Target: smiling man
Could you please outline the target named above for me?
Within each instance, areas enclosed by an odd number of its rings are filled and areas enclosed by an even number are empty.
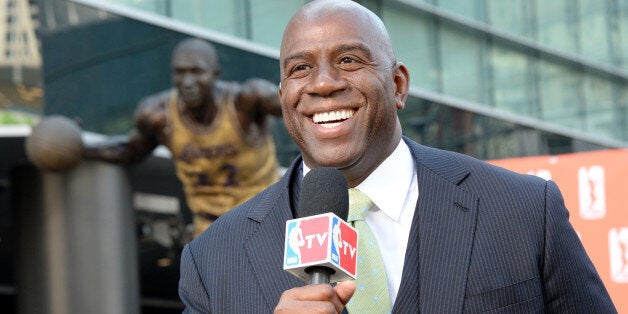
[[[380,20],[371,11],[359,10],[351,19],[352,23],[341,25],[338,21],[347,19],[347,4],[343,2],[325,4],[322,9],[306,11],[292,19],[285,31],[280,53],[282,88],[279,92],[283,108],[284,120],[291,136],[302,150],[304,163],[310,167],[333,166],[343,171],[351,187],[357,185],[377,167],[400,144],[401,128],[396,111],[402,109],[407,96],[409,77],[406,67],[395,59],[386,30]]]
[[[376,15],[353,1],[317,0],[307,4],[295,14],[285,29],[280,55],[281,86],[279,92],[285,125],[302,152],[279,182],[221,218],[207,231],[185,248],[182,255],[179,291],[188,313],[341,313],[347,307],[350,313],[472,313],[489,311],[515,313],[615,313],[615,309],[599,277],[568,220],[568,213],[557,185],[537,177],[517,174],[467,156],[423,146],[403,136],[397,112],[403,109],[408,94],[409,76],[407,68],[396,59],[385,26]],[[305,285],[282,269],[285,221],[293,218],[304,174],[317,167],[335,167],[343,173],[350,187],[358,190],[375,204],[367,210],[365,221],[372,231],[377,245],[359,246],[358,257],[378,245],[385,274],[374,271],[358,272],[355,283]],[[366,279],[377,274],[381,279],[377,297],[364,295],[374,286]]]

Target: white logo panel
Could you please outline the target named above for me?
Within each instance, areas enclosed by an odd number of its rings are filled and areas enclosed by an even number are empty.
[[[604,167],[597,165],[586,167],[580,167],[578,171],[579,202],[580,206],[580,215],[583,220],[593,220],[605,218],[606,213],[606,205],[605,174]]]
[[[628,227],[623,227],[621,228],[614,228],[609,231],[609,243],[610,265],[611,280],[618,283],[628,283]]]

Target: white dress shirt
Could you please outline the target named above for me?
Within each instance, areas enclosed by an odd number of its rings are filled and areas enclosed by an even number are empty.
[[[406,143],[401,139],[399,144],[390,156],[386,159],[360,184],[356,188],[365,194],[374,202],[375,206],[369,211],[365,220],[372,230],[378,242],[386,270],[391,303],[394,304],[399,289],[411,225],[419,194],[416,175],[415,162]],[[303,163],[303,175],[307,174],[310,169]]]

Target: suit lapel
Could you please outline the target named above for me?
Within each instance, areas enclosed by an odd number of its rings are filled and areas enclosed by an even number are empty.
[[[469,173],[468,169],[454,159],[447,153],[408,142],[416,162],[419,190],[419,200],[415,211],[406,254],[401,284],[393,312],[405,313],[462,312],[468,271],[477,215],[478,198],[462,189],[459,185]]]
[[[268,191],[249,215],[249,222],[255,224],[244,245],[246,253],[266,303],[274,307],[285,290],[305,284],[283,270],[283,261],[286,220],[293,219],[290,204],[290,191],[289,187],[296,165],[298,169],[299,163],[294,162],[281,180]]]

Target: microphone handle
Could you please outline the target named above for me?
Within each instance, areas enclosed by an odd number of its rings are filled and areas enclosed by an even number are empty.
[[[304,271],[310,275],[310,279],[309,284],[319,284],[323,283],[330,284],[330,277],[335,271],[329,267],[321,266],[311,266],[307,268]]]

